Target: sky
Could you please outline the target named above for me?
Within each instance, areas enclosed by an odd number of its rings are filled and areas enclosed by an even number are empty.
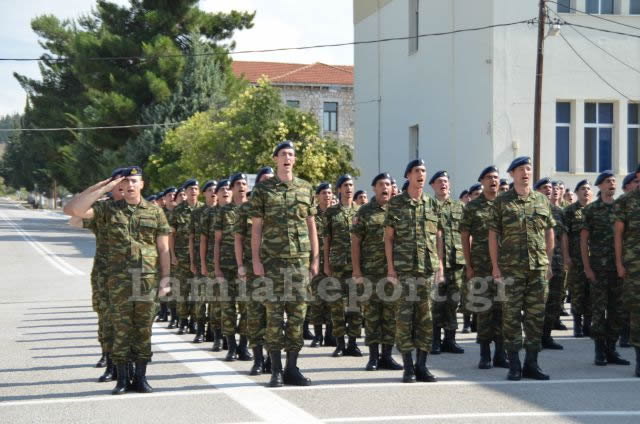
[[[353,41],[352,0],[200,0],[200,8],[207,11],[223,11],[236,10],[257,11],[253,28],[235,34],[236,51],[337,43]],[[38,57],[45,51],[38,45],[38,37],[30,28],[30,19],[43,14],[52,14],[60,18],[75,18],[90,11],[95,4],[95,0],[21,0],[18,7],[6,7],[0,15],[0,57]],[[330,64],[353,65],[353,46],[267,53],[240,54],[232,56],[237,60],[282,61],[300,63],[322,62]],[[13,76],[14,72],[38,79],[40,74],[37,62],[0,62],[0,115],[24,111],[25,93]],[[112,0],[120,4],[127,4],[129,0]]]

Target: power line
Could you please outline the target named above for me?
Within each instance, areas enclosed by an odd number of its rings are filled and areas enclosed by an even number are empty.
[[[534,24],[538,19],[534,19],[522,20],[513,22],[452,30],[452,31],[430,33],[413,36],[392,37],[372,40],[358,41],[328,44],[323,44],[304,46],[253,50],[235,51],[228,52],[230,55],[234,55],[256,53],[264,53],[286,51],[295,51],[312,49],[362,45],[430,37],[436,37],[461,33],[478,31],[522,24]],[[140,56],[114,56],[110,57],[95,57],[83,58],[83,60],[98,61],[147,60],[147,58]],[[45,61],[58,62],[73,61],[73,58],[68,57],[50,58],[0,58],[0,61]],[[148,59],[163,58],[191,57],[204,56],[211,56],[219,53],[211,52],[207,53],[156,55]]]
[[[618,31],[610,30],[602,28],[594,27],[586,25],[578,24],[564,20],[563,22],[567,25],[580,28],[593,30],[596,31],[613,34],[626,36],[634,38],[640,38],[640,34],[632,34]]]
[[[0,129],[0,132],[42,132],[65,131],[88,130],[122,129],[139,128],[162,127],[170,127],[179,125],[187,121],[181,121],[179,122],[146,124],[119,125],[115,126],[105,126],[83,127],[70,127],[48,128],[28,128]]]
[[[581,14],[589,16],[605,21],[619,25],[638,30],[640,30],[640,27],[638,27],[620,22],[610,19],[605,18],[601,15],[589,13],[588,12],[573,8],[565,4],[560,5],[559,3],[553,0],[546,0],[547,2],[556,4],[556,5],[568,8],[569,10],[577,12]]]

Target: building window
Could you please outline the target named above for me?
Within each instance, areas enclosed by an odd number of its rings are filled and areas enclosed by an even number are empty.
[[[614,0],[586,0],[586,12],[592,14],[614,14]]]
[[[613,119],[613,103],[585,103],[585,119],[584,140],[585,144],[584,153],[584,168],[586,172],[601,172],[612,169],[612,161]]]
[[[420,0],[409,0],[409,55],[413,54],[417,52],[419,48],[419,6]]]
[[[628,171],[631,172],[635,171],[640,163],[640,139],[639,135],[640,131],[640,103],[630,103],[628,106]]]
[[[557,12],[560,13],[571,13],[572,5],[571,6],[572,0],[558,0],[557,3]]]
[[[556,102],[556,171],[561,172],[569,172],[569,157],[570,135],[571,113],[571,103],[567,102]]]
[[[630,0],[630,14],[640,14],[640,0]]]
[[[415,125],[410,127],[409,128],[409,161],[420,157],[419,146],[419,125]]]
[[[289,107],[298,109],[300,105],[300,101],[298,100],[286,100],[286,105]]]
[[[338,102],[324,102],[323,115],[323,125],[324,131],[331,132],[338,132]]]

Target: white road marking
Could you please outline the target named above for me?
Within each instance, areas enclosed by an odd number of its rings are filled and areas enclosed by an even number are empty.
[[[83,272],[63,260],[41,243],[35,240],[25,232],[7,216],[3,213],[0,213],[0,217],[10,226],[29,244],[39,253],[52,265],[66,275],[73,275],[80,276],[85,275]]]

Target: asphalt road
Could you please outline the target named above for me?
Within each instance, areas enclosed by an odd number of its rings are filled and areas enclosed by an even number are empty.
[[[224,353],[210,353],[210,343],[195,345],[191,343],[192,335],[178,336],[164,324],[154,327],[153,346],[154,356],[148,372],[154,394],[109,395],[114,383],[98,383],[97,379],[103,370],[94,368],[100,352],[96,337],[96,316],[91,309],[89,277],[95,244],[90,232],[70,228],[65,217],[53,212],[27,210],[5,199],[0,199],[0,404],[0,423],[80,423],[221,422],[228,423],[383,422],[404,423],[427,422],[467,423],[640,423],[640,379],[633,377],[632,366],[593,366],[593,343],[587,339],[574,339],[569,332],[553,332],[557,339],[566,349],[562,351],[542,351],[539,362],[553,380],[546,382],[527,381],[507,382],[505,369],[477,370],[479,351],[473,335],[460,335],[460,344],[467,350],[464,355],[443,354],[429,357],[430,368],[441,381],[435,384],[401,384],[401,372],[387,371],[367,372],[363,369],[368,358],[330,358],[331,348],[303,348],[299,366],[314,383],[308,388],[265,389],[268,376],[248,377],[249,362],[221,362]],[[632,349],[621,349],[622,356],[632,360]]]

